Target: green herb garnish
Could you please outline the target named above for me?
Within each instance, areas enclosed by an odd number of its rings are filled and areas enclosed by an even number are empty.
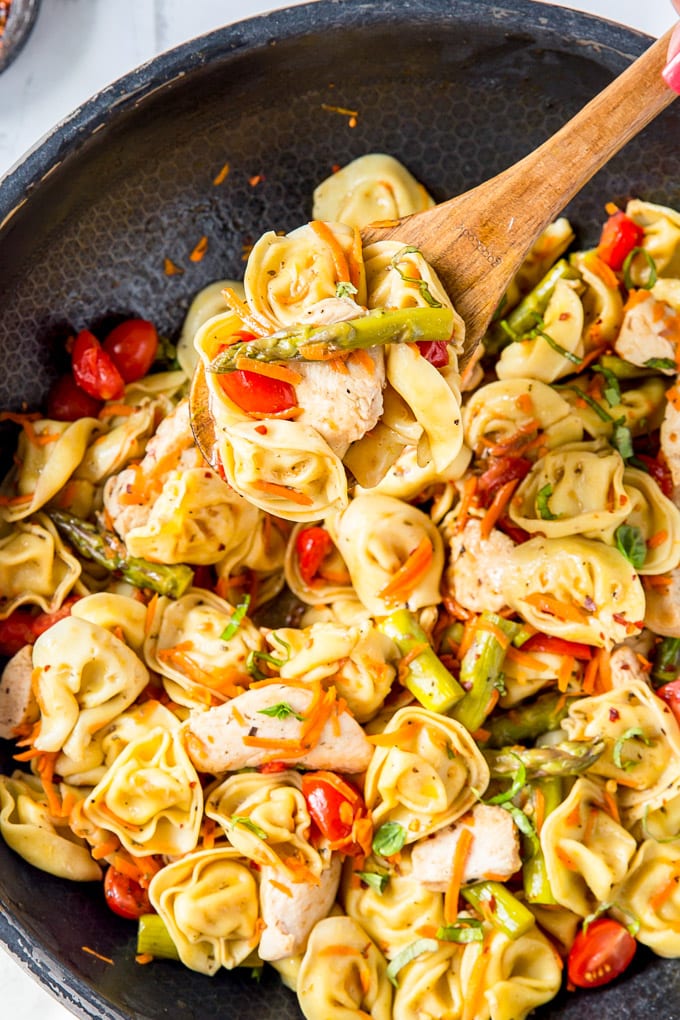
[[[351,297],[358,293],[357,287],[349,281],[339,281],[336,287],[335,296],[336,298]]]
[[[267,716],[279,719],[285,719],[292,716],[299,721],[304,721],[306,717],[297,713],[287,702],[281,702],[260,710],[258,710],[259,714],[263,714]]]
[[[391,260],[391,268],[395,269],[403,281],[407,283],[412,283],[417,286],[421,296],[428,306],[434,308],[438,308],[442,307],[441,303],[436,300],[431,293],[427,281],[421,278],[409,276],[400,269],[399,263],[406,254],[415,254],[422,255],[419,249],[413,246],[406,246],[398,251]]]
[[[477,919],[460,915],[457,919],[455,923],[438,928],[436,934],[436,938],[441,941],[447,941],[462,944],[484,940],[483,922]]]
[[[241,623],[247,613],[250,604],[251,598],[250,594],[245,594],[235,608],[230,621],[220,637],[221,641],[230,641],[238,631]]]
[[[616,767],[627,771],[640,763],[635,759],[629,759],[623,760],[623,749],[626,741],[637,739],[641,740],[646,746],[651,746],[653,741],[647,737],[642,729],[638,727],[631,727],[624,732],[616,741],[612,753],[612,759]]]
[[[559,519],[560,515],[556,515],[550,510],[549,501],[553,493],[552,485],[548,483],[538,491],[536,498],[536,504],[539,515],[541,519],[551,521]]]
[[[638,571],[644,564],[647,553],[647,548],[646,543],[640,528],[623,523],[617,528],[614,533],[617,548]]]
[[[512,800],[522,789],[526,784],[526,779],[527,773],[525,765],[518,755],[511,752],[509,753],[518,761],[518,767],[512,778],[511,786],[506,791],[495,796],[483,802],[488,805],[502,805]]]
[[[406,843],[406,830],[399,822],[387,822],[380,826],[374,835],[372,846],[373,852],[381,856],[388,857],[400,851]]]
[[[644,363],[645,367],[660,371],[675,371],[676,367],[676,362],[670,358],[659,358],[653,357],[648,359]]]
[[[421,938],[407,946],[395,956],[388,966],[386,971],[389,981],[396,987],[398,987],[397,975],[402,968],[422,954],[429,952],[431,953],[436,952],[439,947],[438,943],[435,939],[425,938]]]
[[[230,818],[231,825],[235,827],[240,826],[249,830],[259,838],[263,840],[267,840],[267,833],[255,823],[247,816],[239,816],[235,815]]]
[[[386,872],[375,872],[360,871],[355,872],[362,881],[376,892],[381,895],[389,881],[390,875]]]
[[[655,261],[648,251],[641,247],[635,247],[629,252],[624,261],[622,267],[623,278],[625,286],[629,290],[636,288],[650,290],[655,284],[657,280],[657,273]],[[640,280],[639,282],[633,279],[633,266],[638,256],[642,256],[646,262],[646,267],[647,271],[646,278]]]

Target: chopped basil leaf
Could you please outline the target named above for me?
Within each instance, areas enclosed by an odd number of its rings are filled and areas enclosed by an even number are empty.
[[[540,517],[544,520],[557,520],[561,515],[554,514],[550,509],[549,504],[549,500],[553,493],[552,485],[548,483],[538,491],[536,498],[537,509]]]
[[[238,631],[241,622],[246,615],[250,604],[250,595],[246,593],[235,608],[230,621],[220,637],[221,641],[228,641],[232,639]]]
[[[374,872],[360,871],[356,873],[363,882],[379,894],[382,894],[389,880],[390,876],[388,872]]]
[[[663,837],[655,836],[650,830],[648,826],[648,816],[650,808],[649,803],[645,807],[641,825],[642,833],[645,839],[651,839],[660,844],[662,844],[674,842],[680,839],[680,832],[674,834],[667,837]]]
[[[251,650],[248,655],[246,661],[246,670],[250,676],[257,680],[265,679],[265,675],[258,667],[258,661],[264,661],[272,665],[275,669],[279,669],[284,665],[287,660],[279,659],[267,653],[255,650]]]
[[[484,801],[486,805],[502,805],[511,801],[522,789],[526,783],[526,768],[520,757],[513,752],[510,752],[518,763],[518,767],[512,779],[512,783],[508,790]]]
[[[625,423],[625,418],[622,417],[614,422],[614,428],[612,438],[612,444],[618,451],[624,460],[630,459],[634,454],[632,439],[632,434],[629,427]]]
[[[297,713],[287,702],[281,702],[257,711],[261,714],[282,720],[292,716],[299,721],[304,721],[306,717]]]
[[[648,251],[641,247],[635,247],[629,253],[623,262],[622,269],[624,284],[629,291],[634,288],[651,290],[655,284],[657,279],[657,271],[655,261]],[[634,280],[633,273],[634,264],[639,255],[646,261],[646,275],[641,278],[640,274],[636,274],[639,278]]]
[[[442,307],[441,303],[436,300],[431,293],[427,281],[421,278],[409,276],[400,269],[399,263],[406,254],[422,254],[418,248],[413,246],[406,246],[396,253],[392,259],[390,264],[392,268],[396,270],[402,280],[407,283],[412,283],[417,285],[420,295],[426,303],[428,305],[433,308],[438,308]]]
[[[624,732],[617,740],[612,751],[612,759],[616,767],[627,771],[640,763],[635,759],[627,759],[624,761],[622,756],[625,743],[630,740],[637,739],[641,740],[646,746],[651,746],[653,741],[647,737],[642,729],[638,727],[631,727]]]
[[[538,835],[534,826],[531,821],[524,812],[519,808],[507,802],[500,805],[509,812],[516,826],[522,834],[529,839],[533,853],[537,852],[540,846]]]
[[[439,928],[436,933],[436,938],[441,941],[447,941],[462,944],[484,940],[483,922],[477,919],[464,916],[460,916],[454,924],[450,924]]]
[[[605,382],[603,393],[606,400],[610,407],[618,406],[621,402],[621,391],[619,381],[614,372],[610,369],[600,365],[594,365],[593,370],[603,375]]]
[[[406,841],[406,831],[400,823],[396,822],[387,822],[380,826],[373,838],[372,847],[374,853],[388,857],[400,851],[403,847]]]
[[[402,951],[395,956],[388,966],[386,971],[389,981],[396,987],[398,987],[396,976],[403,967],[419,956],[427,952],[436,952],[439,947],[438,943],[435,939],[421,938],[405,947]]]
[[[646,360],[645,363],[645,367],[661,371],[674,371],[676,368],[676,362],[670,358],[658,358],[654,357]]]
[[[267,833],[262,829],[247,816],[239,816],[235,815],[230,818],[231,825],[235,827],[240,826],[247,829],[255,834],[259,838],[263,840],[267,840]]]
[[[342,281],[337,284],[336,288],[335,297],[340,298],[353,296],[358,293],[357,287],[349,281]]]
[[[637,571],[641,568],[645,561],[647,553],[647,546],[641,531],[637,526],[622,524],[615,530],[614,535],[617,548],[635,568]]]
[[[572,391],[590,407],[598,416],[602,421],[609,422],[614,422],[613,417],[593,398],[584,390],[575,385],[566,385],[562,387],[556,386],[557,389],[561,388]]]

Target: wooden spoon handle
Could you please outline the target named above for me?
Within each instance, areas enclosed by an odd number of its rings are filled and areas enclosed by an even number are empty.
[[[524,218],[521,226],[522,234],[531,233],[527,219],[527,212],[535,222],[534,227],[536,234],[559,213],[567,203],[608,160],[677,97],[666,85],[661,77],[672,29],[659,39],[619,76],[549,139],[510,169],[481,187],[493,187],[495,205],[511,218],[520,207]]]

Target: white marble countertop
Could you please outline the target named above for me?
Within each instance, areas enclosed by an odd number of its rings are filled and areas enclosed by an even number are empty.
[[[268,0],[119,0],[44,0],[35,28],[20,56],[0,77],[0,176],[4,173],[56,123],[102,87],[159,53],[225,24],[276,8],[302,2],[294,0],[279,4]],[[18,1020],[68,1020],[70,1014],[17,966],[5,951],[0,951],[0,983],[3,1016]],[[653,35],[660,35],[675,22],[670,0],[554,0],[560,4],[608,18]]]

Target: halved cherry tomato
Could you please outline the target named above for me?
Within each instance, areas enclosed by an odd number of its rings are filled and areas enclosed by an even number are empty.
[[[426,358],[433,366],[437,368],[446,367],[449,363],[448,343],[445,341],[417,341],[417,346],[422,356]]]
[[[329,534],[323,527],[313,526],[302,530],[298,533],[295,544],[301,578],[306,584],[310,584],[318,572],[324,559],[333,548],[333,544]]]
[[[114,867],[109,865],[104,880],[104,893],[107,904],[113,912],[124,918],[136,920],[143,915],[153,912],[147,892],[141,885]]]
[[[531,636],[527,641],[522,644],[522,650],[529,652],[535,651],[570,656],[580,660],[591,660],[593,653],[592,647],[586,644],[538,633]]]
[[[246,370],[238,370],[233,372],[218,375],[219,382],[226,395],[239,407],[248,413],[253,412],[275,414],[297,406],[295,388],[289,383]]]
[[[529,459],[522,457],[501,457],[494,460],[490,467],[479,476],[477,483],[477,492],[484,499],[488,498],[490,500],[498,489],[507,482],[516,479],[523,479],[533,466]]]
[[[636,941],[622,924],[610,918],[598,918],[577,934],[568,956],[568,978],[572,985],[582,988],[593,988],[606,984],[620,975],[628,966],[632,960],[637,947]]]
[[[679,678],[657,688],[655,693],[668,705],[679,724],[680,722],[680,678]]]
[[[302,792],[306,800],[309,813],[322,835],[336,845],[347,841],[347,845],[341,848],[347,853],[352,853],[353,847],[351,839],[355,817],[366,812],[362,796],[349,784],[334,773],[320,771],[305,773],[302,777]]]
[[[89,330],[82,330],[76,337],[72,351],[72,364],[75,381],[88,395],[100,400],[116,399],[122,396],[124,388],[124,380],[108,353],[104,351],[96,337]]]
[[[51,387],[47,399],[47,414],[48,418],[60,421],[75,421],[84,417],[97,417],[102,405],[102,401],[90,395],[78,386],[73,375],[69,374],[59,377]]]
[[[636,452],[636,459],[643,463],[645,468],[657,484],[665,496],[671,499],[674,487],[670,470],[665,462],[655,457]]]
[[[103,343],[103,348],[110,357],[126,383],[134,382],[146,375],[154,361],[158,350],[158,334],[155,325],[146,319],[132,318],[121,323],[108,334]]]
[[[599,258],[616,271],[620,271],[628,254],[635,248],[640,246],[644,237],[644,230],[635,221],[619,210],[608,218],[604,224],[596,251]]]
[[[79,596],[71,596],[63,604],[59,610],[51,613],[41,612],[36,614],[33,610],[26,607],[20,607],[16,609],[6,618],[0,622],[0,655],[12,656],[27,644],[33,644],[40,635],[61,619],[71,614],[71,606],[78,600]]]

